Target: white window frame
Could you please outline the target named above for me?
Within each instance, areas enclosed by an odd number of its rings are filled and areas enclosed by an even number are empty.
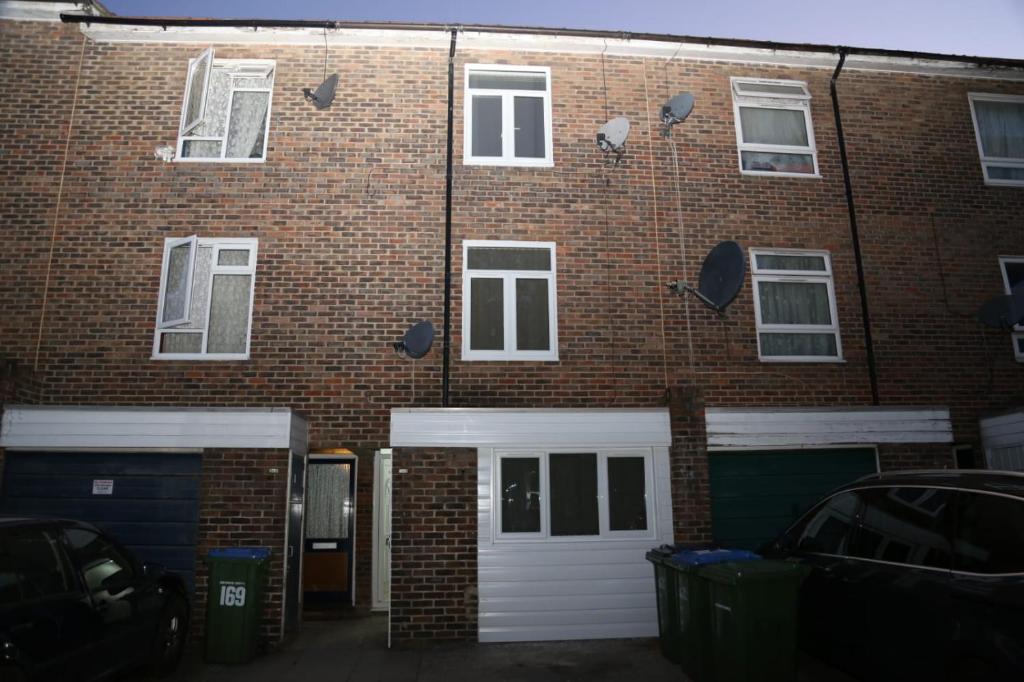
[[[558,361],[557,310],[557,283],[556,242],[463,240],[463,313],[462,336],[462,360],[467,361]],[[503,296],[504,350],[472,350],[470,346],[471,318],[471,281],[474,277],[492,279],[502,279],[504,283]],[[546,351],[526,350],[516,350],[517,336],[516,319],[516,279],[548,279],[548,314],[550,349]],[[549,271],[533,270],[473,270],[468,267],[468,250],[474,247],[497,248],[544,248],[549,250],[551,267]]]
[[[492,516],[493,522],[492,535],[496,543],[537,542],[605,542],[612,540],[654,539],[657,535],[653,455],[653,448],[605,448],[578,447],[574,448],[510,449],[495,448],[492,453]],[[597,463],[597,485],[599,533],[595,535],[572,536],[566,535],[550,535],[550,500],[549,455],[558,453],[581,454],[595,454]],[[520,459],[525,458],[539,459],[540,471],[540,532],[502,532],[501,478],[503,459]],[[610,517],[607,460],[614,457],[635,457],[644,459],[645,498],[647,529],[640,531],[610,531]]]
[[[191,130],[202,123],[205,118],[206,108],[209,90],[210,78],[213,69],[214,51],[212,47],[205,50],[197,57],[190,60],[187,71],[185,93],[179,131],[179,137],[185,136]],[[202,88],[198,117],[193,121],[186,121],[186,112],[192,85],[192,78],[195,71],[204,60],[208,64]]]
[[[811,96],[806,83],[801,81],[732,77],[730,80],[734,114],[734,122],[737,145],[737,159],[741,175],[805,178],[821,178],[810,106]],[[799,146],[747,143],[743,139],[740,111],[741,107],[801,111],[804,116],[808,141],[808,147]],[[743,168],[742,152],[760,152],[811,155],[813,165],[813,173],[778,172],[761,170],[747,170]],[[804,91],[805,95],[787,94],[763,94],[741,93],[737,87],[742,84],[778,85],[798,87]]]
[[[1010,263],[1019,264],[1024,264],[1024,256],[999,256],[1000,273],[1004,284],[1004,290],[1007,295],[1011,294],[1011,289],[1006,268],[1006,264]],[[1011,333],[1014,355],[1017,362],[1024,363],[1024,352],[1020,349],[1019,345],[1024,339],[1024,324],[1015,325]]]
[[[826,363],[844,362],[830,254],[828,251],[789,249],[750,249],[751,273],[759,361],[764,362],[803,362]],[[790,282],[819,284],[826,283],[832,324],[824,325],[765,324],[762,320],[759,292],[760,282]],[[761,333],[833,333],[836,343],[836,356],[767,356],[762,353],[761,344]],[[760,268],[757,263],[758,255],[801,256],[822,257],[826,270],[783,270]]]
[[[196,235],[183,238],[172,238],[165,240],[165,248],[162,262],[160,291],[157,318],[157,329],[164,329],[179,325],[188,321],[190,317],[195,262],[198,249],[198,239]],[[169,264],[171,252],[182,245],[190,245],[189,259],[187,267],[184,297],[185,305],[183,317],[164,321],[163,316],[166,297],[167,278],[169,273]]]
[[[269,87],[261,88],[248,86],[244,87],[235,87],[236,79],[268,77],[272,74],[276,80],[276,60],[241,59],[224,60],[214,58],[212,49],[208,49],[196,58],[190,59],[181,113],[181,125],[177,141],[174,161],[184,163],[266,163],[272,117],[273,79]],[[268,99],[262,153],[261,158],[225,158],[231,118],[230,114],[235,92],[256,92],[267,93]],[[214,69],[237,69],[232,76],[223,137],[209,136],[193,136],[186,133],[205,120],[210,81]],[[207,72],[207,76],[201,109],[201,118],[185,129],[185,118],[191,85],[191,74],[198,63],[210,52],[211,64]],[[219,157],[186,157],[182,155],[184,143],[188,141],[219,141],[221,145]]]
[[[195,248],[196,256],[200,247],[212,247],[213,251],[209,280],[199,284],[207,287],[207,299],[208,303],[203,327],[195,329],[182,329],[160,325],[160,320],[162,316],[164,284],[167,276],[167,266],[171,245],[176,242],[181,243],[181,239],[167,238],[164,244],[164,252],[158,308],[158,313],[151,359],[158,360],[184,360],[217,361],[249,360],[250,350],[256,276],[256,267],[258,260],[258,238],[198,238]],[[208,334],[212,307],[212,287],[214,276],[225,274],[251,275],[249,298],[249,312],[246,330],[246,344],[244,353],[207,353]],[[163,333],[185,333],[202,335],[201,353],[164,353],[159,350]],[[239,250],[244,248],[249,250],[249,260],[246,266],[234,266],[218,265],[220,250]],[[191,297],[193,287],[190,286],[189,295]]]
[[[553,155],[551,79],[551,68],[546,67],[492,64],[466,64],[464,71],[464,165],[540,167],[554,167]],[[514,120],[514,96],[543,97],[544,107],[545,156],[541,158],[515,157]],[[472,99],[474,95],[497,96],[502,97],[502,156],[497,157],[472,156]],[[530,72],[545,75],[546,87],[545,91],[484,89],[469,88],[470,74],[474,71]]]
[[[976,101],[988,101],[1024,104],[1024,96],[987,93],[972,92],[968,95],[979,158],[983,172],[984,184],[994,186],[1024,187],[1024,180],[992,179],[989,174],[989,165],[1004,167],[1020,168],[1024,169],[1024,158],[987,157],[984,152],[975,105]]]

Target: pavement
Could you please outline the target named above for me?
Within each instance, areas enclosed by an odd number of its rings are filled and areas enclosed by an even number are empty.
[[[177,673],[168,679],[172,682],[390,682],[570,682],[655,681],[688,682],[681,669],[660,655],[657,639],[592,640],[537,643],[482,644],[472,642],[440,643],[387,649],[385,614],[334,621],[313,621],[304,623],[300,632],[276,650],[257,658],[249,664],[229,666],[203,663],[199,647],[189,648]],[[800,682],[853,682],[848,678],[804,658],[801,664]]]

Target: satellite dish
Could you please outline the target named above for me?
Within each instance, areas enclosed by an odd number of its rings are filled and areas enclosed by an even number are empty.
[[[666,126],[672,126],[685,120],[690,114],[694,106],[695,100],[693,95],[689,93],[681,93],[671,98],[662,108],[661,115],[661,119]]]
[[[303,92],[306,99],[314,104],[317,109],[322,109],[326,108],[333,102],[339,78],[338,74],[334,73],[325,80],[317,87],[315,91],[309,88],[304,88]]]
[[[1011,294],[995,296],[984,303],[977,312],[977,319],[984,324],[991,327],[1008,330],[1017,325],[1024,324],[1024,282],[1014,287]]]
[[[669,287],[678,293],[689,291],[699,298],[706,306],[718,312],[723,312],[734,300],[742,287],[745,275],[745,258],[741,247],[734,241],[724,241],[716,245],[704,259],[696,289],[680,281],[669,283]]]
[[[403,354],[412,359],[419,359],[425,356],[431,348],[435,333],[432,323],[428,321],[421,321],[412,326],[405,334],[402,341],[394,343],[393,346],[398,353]]]
[[[616,117],[603,124],[598,130],[596,138],[597,143],[600,149],[605,152],[612,152],[619,156],[624,152],[624,147],[630,128],[629,120],[625,117]]]

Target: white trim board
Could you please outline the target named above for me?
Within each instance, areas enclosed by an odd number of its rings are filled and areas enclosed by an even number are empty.
[[[33,21],[60,22],[60,14],[73,12],[80,13],[88,11],[88,3],[80,2],[47,2],[16,0],[0,0],[0,20]]]
[[[394,408],[391,412],[390,447],[483,447],[511,445],[517,447],[581,447],[588,446],[603,447],[628,446],[667,447],[672,443],[668,408],[636,409],[533,409],[441,408]]]
[[[987,453],[991,449],[1024,445],[1024,407],[1011,413],[981,419],[979,424],[983,448]]]
[[[953,443],[953,435],[948,408],[809,408],[805,409],[763,408],[706,408],[706,427],[709,447],[754,447],[773,446],[814,447],[824,445],[898,443]]]
[[[290,449],[291,445],[305,443],[308,426],[306,420],[288,408],[248,409],[227,409],[31,406],[6,406],[0,426],[0,447],[11,448],[53,449],[118,448],[124,449],[185,448],[273,448]]]
[[[726,62],[750,64],[765,64],[834,70],[838,59],[835,50],[826,48],[816,52],[706,44],[697,42],[686,43],[670,40],[539,35],[475,31],[471,28],[459,32],[457,50],[493,50],[585,54]],[[138,26],[82,23],[80,28],[88,37],[98,42],[126,42],[216,44],[258,44],[324,46],[324,31],[319,28],[306,28],[182,27]],[[1012,81],[1024,81],[1024,69],[984,68],[974,63],[937,59],[851,54],[847,58],[844,70],[862,70]],[[327,46],[365,46],[422,48],[449,50],[451,27],[439,26],[434,30],[412,30],[369,28],[348,28],[332,29],[327,32]]]

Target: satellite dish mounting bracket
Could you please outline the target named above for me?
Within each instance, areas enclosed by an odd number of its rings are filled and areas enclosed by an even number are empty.
[[[703,294],[697,289],[679,280],[667,284],[668,288],[677,294],[682,295],[686,292],[692,293],[708,307],[719,313],[724,313],[727,307],[719,305]]]

